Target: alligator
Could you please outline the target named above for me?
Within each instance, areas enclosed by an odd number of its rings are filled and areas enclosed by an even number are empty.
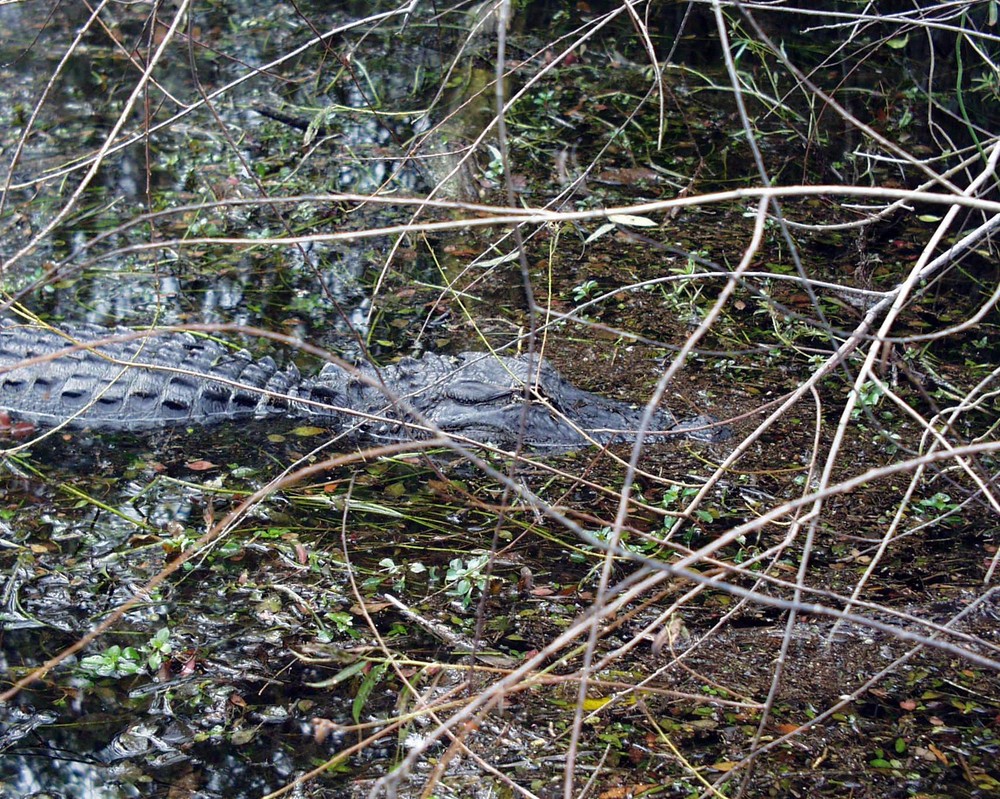
[[[313,376],[303,376],[294,364],[281,367],[270,357],[256,357],[217,339],[187,331],[142,330],[75,324],[54,328],[0,319],[0,409],[20,420],[41,427],[63,426],[113,431],[141,431],[181,425],[202,425],[225,421],[294,417],[380,441],[427,437],[437,430],[477,443],[512,446],[521,441],[533,448],[565,450],[634,440],[645,409],[576,388],[542,358],[467,352],[452,356],[428,353],[379,368],[366,361],[351,368],[328,362]],[[680,434],[709,442],[724,439],[728,432],[708,416],[679,421],[666,410],[655,411],[647,440],[653,441]]]

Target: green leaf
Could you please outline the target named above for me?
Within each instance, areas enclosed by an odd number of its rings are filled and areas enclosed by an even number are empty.
[[[388,667],[388,663],[383,662],[373,667],[365,677],[352,704],[352,716],[356,724],[360,724],[360,716],[372,692],[381,681]]]
[[[308,688],[328,688],[339,684],[353,677],[364,670],[370,662],[363,660],[352,664],[346,667],[329,679],[314,683],[305,683]]]
[[[332,622],[337,627],[338,631],[342,633],[348,631],[353,625],[353,618],[350,613],[341,611],[337,612],[331,612],[326,614],[326,618]]]

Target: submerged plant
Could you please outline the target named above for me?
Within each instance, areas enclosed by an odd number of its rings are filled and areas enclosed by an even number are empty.
[[[148,642],[138,647],[112,645],[100,653],[82,658],[79,664],[80,669],[93,677],[110,677],[118,679],[142,673],[148,674],[156,672],[172,651],[169,628],[161,628]]]

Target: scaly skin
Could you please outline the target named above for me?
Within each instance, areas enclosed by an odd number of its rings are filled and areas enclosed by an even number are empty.
[[[303,377],[294,366],[279,368],[271,358],[253,359],[249,353],[191,333],[107,329],[89,325],[66,325],[60,332],[0,319],[0,407],[18,419],[49,427],[56,425],[135,432],[175,425],[204,425],[222,421],[270,417],[304,418],[340,430],[354,429],[369,438],[394,440],[428,434],[424,424],[479,442],[509,446],[521,440],[533,448],[571,449],[589,444],[632,440],[643,410],[580,390],[561,377],[546,361],[467,352],[453,357],[429,354],[378,369],[365,362],[352,372],[329,363],[314,377]],[[720,431],[687,431],[712,421],[705,417],[679,423],[665,410],[655,416],[650,441],[673,432],[707,440],[720,440]]]

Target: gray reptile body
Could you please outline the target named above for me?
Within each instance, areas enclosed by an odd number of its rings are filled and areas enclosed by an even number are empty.
[[[475,441],[506,446],[521,440],[535,448],[571,449],[588,444],[633,440],[643,409],[575,388],[544,361],[467,352],[456,356],[426,354],[377,369],[367,362],[350,370],[328,363],[314,376],[303,376],[294,365],[280,367],[269,357],[254,359],[249,353],[192,333],[103,328],[89,325],[67,325],[57,331],[0,319],[0,407],[19,419],[47,427],[58,425],[120,431],[136,431],[255,418],[293,417],[382,440],[428,436],[425,424]],[[680,433],[705,440],[719,440],[726,432],[693,429],[713,422],[706,416],[680,423],[665,410],[654,416],[650,441]]]

